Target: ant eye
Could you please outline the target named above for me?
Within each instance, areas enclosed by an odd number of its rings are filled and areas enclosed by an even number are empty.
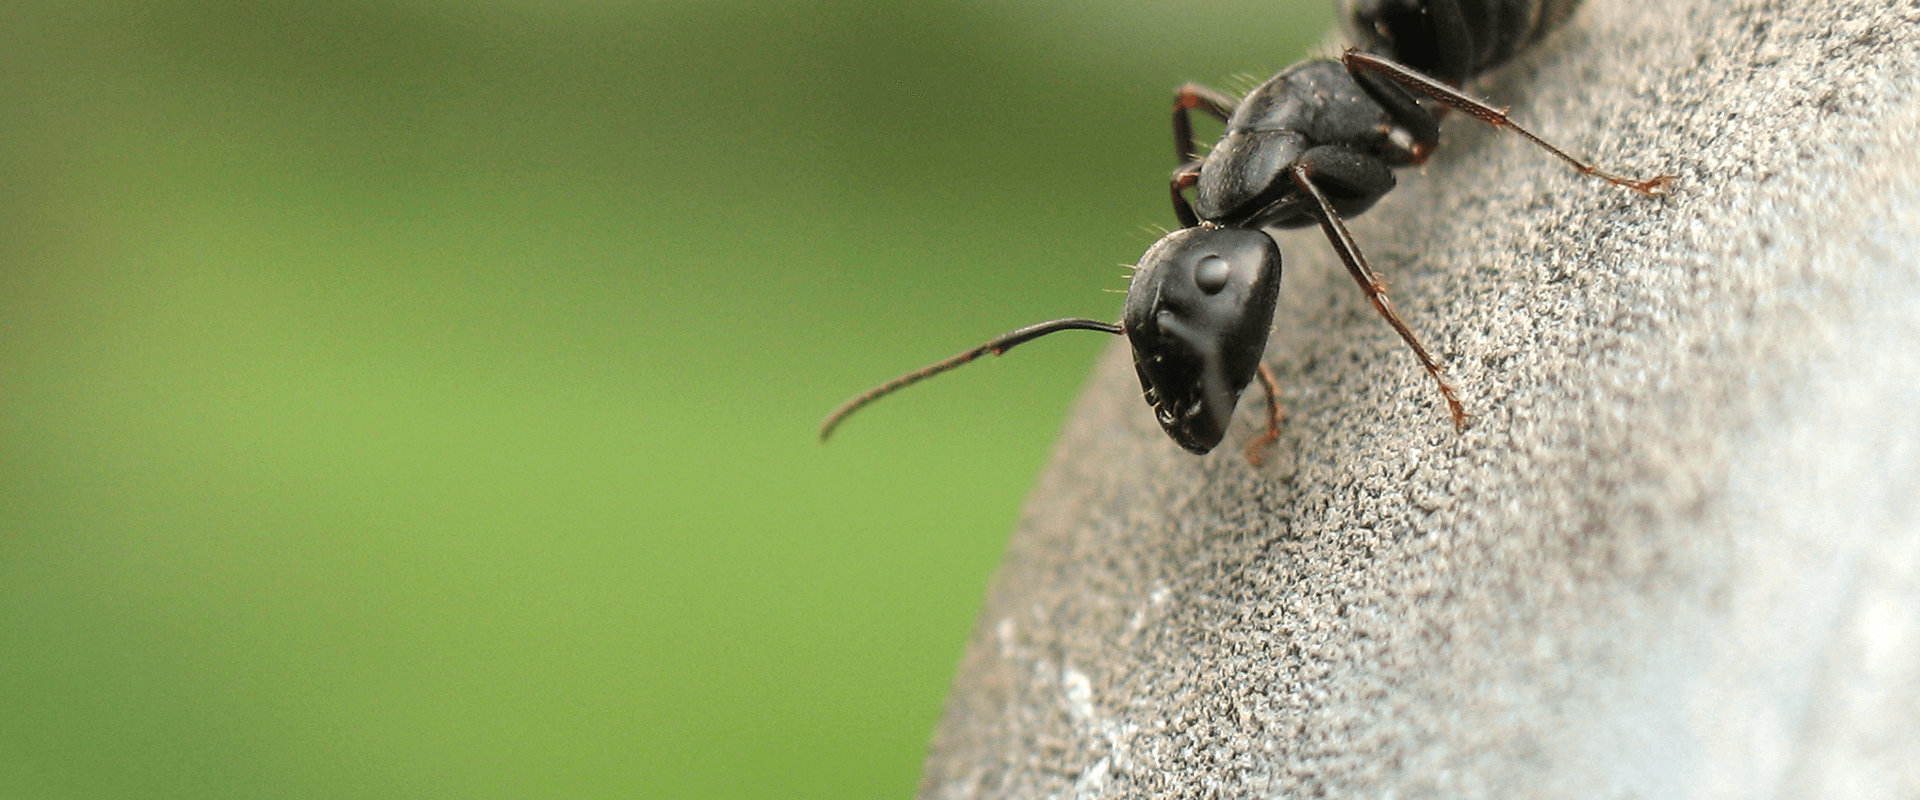
[[[1224,259],[1216,255],[1208,255],[1200,260],[1194,271],[1194,282],[1199,289],[1209,295],[1217,294],[1226,287],[1231,271],[1229,263]]]

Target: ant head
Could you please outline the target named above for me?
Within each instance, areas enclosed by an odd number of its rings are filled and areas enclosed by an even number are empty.
[[[1258,368],[1271,328],[1281,273],[1281,254],[1274,240],[1259,230],[1201,227],[1178,230],[1161,239],[1145,253],[1132,279],[1123,308],[1121,324],[1132,345],[1135,365],[1147,400],[1166,433],[1189,452],[1206,454],[1221,441],[1239,396]]]

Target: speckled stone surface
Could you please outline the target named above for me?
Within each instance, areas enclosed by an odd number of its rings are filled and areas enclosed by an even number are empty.
[[[1920,2],[1788,0],[1732,2],[1592,0],[1557,36],[1474,87],[1550,140],[1630,174],[1674,173],[1674,193],[1653,201],[1581,177],[1514,137],[1450,118],[1440,154],[1352,227],[1411,325],[1447,363],[1475,425],[1456,435],[1427,376],[1362,298],[1315,230],[1280,234],[1288,260],[1269,361],[1281,378],[1288,421],[1271,462],[1256,470],[1235,453],[1258,423],[1259,402],[1245,402],[1226,446],[1202,459],[1180,452],[1151,421],[1123,349],[1105,356],[1028,505],[964,658],[920,788],[923,797],[1920,798]]]

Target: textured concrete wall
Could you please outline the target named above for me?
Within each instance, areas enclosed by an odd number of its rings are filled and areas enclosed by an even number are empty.
[[[1121,349],[1104,357],[1027,509],[969,646],[924,773],[923,797],[1920,797],[1920,1],[1592,1],[1556,37],[1476,88],[1549,139],[1629,173],[1678,175],[1672,196],[1652,201],[1582,178],[1514,137],[1450,118],[1441,154],[1352,227],[1411,325],[1447,363],[1476,424],[1456,435],[1426,375],[1364,301],[1315,230],[1280,235],[1289,260],[1269,361],[1283,381],[1287,426],[1269,465],[1253,469],[1235,451],[1258,424],[1258,402],[1247,403],[1227,444],[1205,459],[1184,455],[1155,428]]]

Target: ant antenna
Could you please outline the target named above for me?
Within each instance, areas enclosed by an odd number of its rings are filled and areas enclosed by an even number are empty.
[[[905,387],[973,361],[981,355],[990,353],[997,356],[1018,345],[1055,332],[1077,329],[1098,331],[1118,335],[1124,332],[1120,325],[1091,319],[1069,318],[1038,323],[1012,331],[959,354],[896,378],[848,400],[824,419],[819,429],[820,442],[826,442],[838,425],[853,413],[878,399]]]

